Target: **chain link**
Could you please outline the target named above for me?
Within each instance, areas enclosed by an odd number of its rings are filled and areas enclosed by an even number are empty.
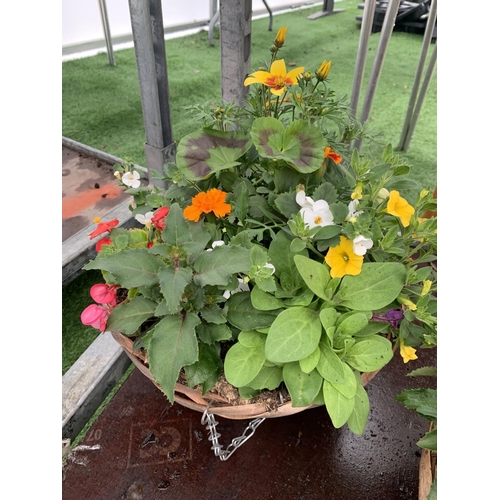
[[[251,421],[246,428],[241,436],[234,438],[225,451],[223,450],[221,445],[217,439],[222,435],[216,431],[216,427],[219,423],[215,418],[213,414],[208,411],[213,401],[210,401],[201,418],[201,424],[206,425],[206,429],[209,430],[209,435],[208,440],[212,442],[212,446],[211,448],[214,452],[215,456],[219,458],[221,461],[225,461],[244,443],[254,434],[256,429],[266,418],[257,418]]]

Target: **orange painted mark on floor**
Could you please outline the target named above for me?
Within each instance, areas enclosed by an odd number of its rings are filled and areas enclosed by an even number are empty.
[[[106,194],[105,199],[111,200],[116,198],[123,193],[123,190],[112,184],[102,185],[99,189],[91,189],[75,196],[62,198],[62,217],[64,219],[76,216],[85,210],[91,207],[103,199],[102,195]]]

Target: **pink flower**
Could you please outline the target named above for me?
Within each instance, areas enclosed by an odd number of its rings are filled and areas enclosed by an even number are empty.
[[[87,326],[91,326],[103,332],[105,331],[106,327],[107,320],[110,313],[110,310],[103,306],[94,304],[90,304],[81,314],[81,320],[83,324]]]
[[[100,304],[108,304],[112,306],[116,306],[117,302],[117,298],[116,291],[118,287],[117,285],[96,284],[91,287],[90,291],[90,295],[94,301]]]
[[[164,207],[160,207],[154,214],[154,215],[151,220],[151,221],[156,229],[161,230],[165,228],[165,219],[164,221],[165,216],[169,214],[169,208],[165,206]]]

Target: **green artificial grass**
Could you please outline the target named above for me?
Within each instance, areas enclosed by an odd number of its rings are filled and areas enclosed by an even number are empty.
[[[115,52],[116,67],[110,66],[106,54],[62,63],[62,135],[79,142],[122,158],[129,157],[137,164],[146,166],[144,148],[145,136],[134,48]],[[333,61],[329,78],[339,97],[351,94],[361,24],[354,18],[362,13],[357,7],[359,0],[347,0],[338,5],[346,11],[311,21],[306,16],[318,11],[319,6],[274,16],[273,31],[268,31],[268,16],[252,22],[252,72],[269,59],[269,49],[280,26],[288,26],[286,42],[279,56],[313,72],[325,60]],[[166,41],[166,46],[172,127],[175,141],[199,128],[199,122],[183,108],[196,103],[220,100],[220,49],[216,29],[214,46],[209,45],[206,30],[194,35]],[[380,143],[391,142],[395,148],[399,141],[422,47],[423,35],[394,32],[390,41],[368,122],[372,131],[383,133]],[[437,84],[435,74],[431,81],[408,152],[402,153],[413,167],[410,176],[418,185],[410,194],[409,201],[423,188],[432,188],[436,185],[437,137]],[[100,332],[80,323],[80,312],[93,301],[89,295],[90,285],[103,281],[98,271],[85,271],[83,275],[63,289],[63,375]],[[381,33],[371,34],[362,90],[357,110],[360,116],[366,88]],[[430,46],[428,60],[434,49]],[[370,146],[364,142],[363,151]]]
[[[107,54],[62,63],[62,135],[74,140],[122,158],[129,157],[137,164],[146,166],[144,148],[145,136],[134,48],[115,52],[116,67],[109,66]],[[280,26],[288,26],[288,31],[285,45],[279,56],[313,72],[325,60],[333,60],[329,79],[339,97],[351,94],[361,23],[354,18],[363,12],[357,8],[359,0],[345,0],[339,5],[345,12],[308,21],[307,16],[318,11],[319,6],[274,16],[273,31],[268,31],[268,17],[253,21],[251,63],[252,72],[269,59],[269,49]],[[220,101],[220,49],[218,41],[218,29],[214,31],[214,46],[209,45],[207,31],[189,36],[166,41],[167,64],[172,125],[174,140],[178,142],[183,136],[199,128],[199,122],[183,108],[196,102]],[[388,48],[368,122],[373,131],[384,134],[384,141],[397,146],[404,122],[422,46],[423,35],[393,32]],[[435,74],[431,81],[408,152],[404,154],[413,167],[410,178],[416,181],[419,187],[433,187],[436,183],[437,127],[436,113],[437,84]],[[381,33],[373,33],[371,37],[358,110],[358,117],[361,112],[366,89]],[[434,48],[429,47],[428,60]]]

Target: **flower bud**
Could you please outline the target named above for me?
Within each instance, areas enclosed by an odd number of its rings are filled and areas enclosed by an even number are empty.
[[[274,47],[275,45],[277,49],[282,48],[285,42],[287,30],[289,28],[285,27],[280,27],[277,33],[276,37],[274,41]]]
[[[319,81],[323,81],[327,78],[330,71],[331,63],[331,61],[327,62],[325,59],[316,72],[316,76],[318,80]]]
[[[429,292],[432,285],[432,281],[430,280],[424,280],[423,283],[421,294],[421,296],[424,296]]]
[[[419,197],[419,199],[422,199],[426,197],[429,193],[429,191],[425,189],[424,189],[420,192]]]
[[[376,202],[381,203],[389,196],[389,191],[385,188],[381,188],[378,193],[376,198]]]
[[[351,199],[362,199],[363,195],[362,194],[363,185],[358,183],[355,188],[352,194],[351,195]]]
[[[306,82],[308,82],[312,79],[313,75],[311,71],[306,71],[308,72],[304,73],[303,77]]]
[[[118,180],[121,180],[121,176],[120,172],[116,171],[115,170],[114,175]]]
[[[270,48],[270,52],[273,54],[276,54],[277,53],[279,49],[274,45],[273,44]]]

